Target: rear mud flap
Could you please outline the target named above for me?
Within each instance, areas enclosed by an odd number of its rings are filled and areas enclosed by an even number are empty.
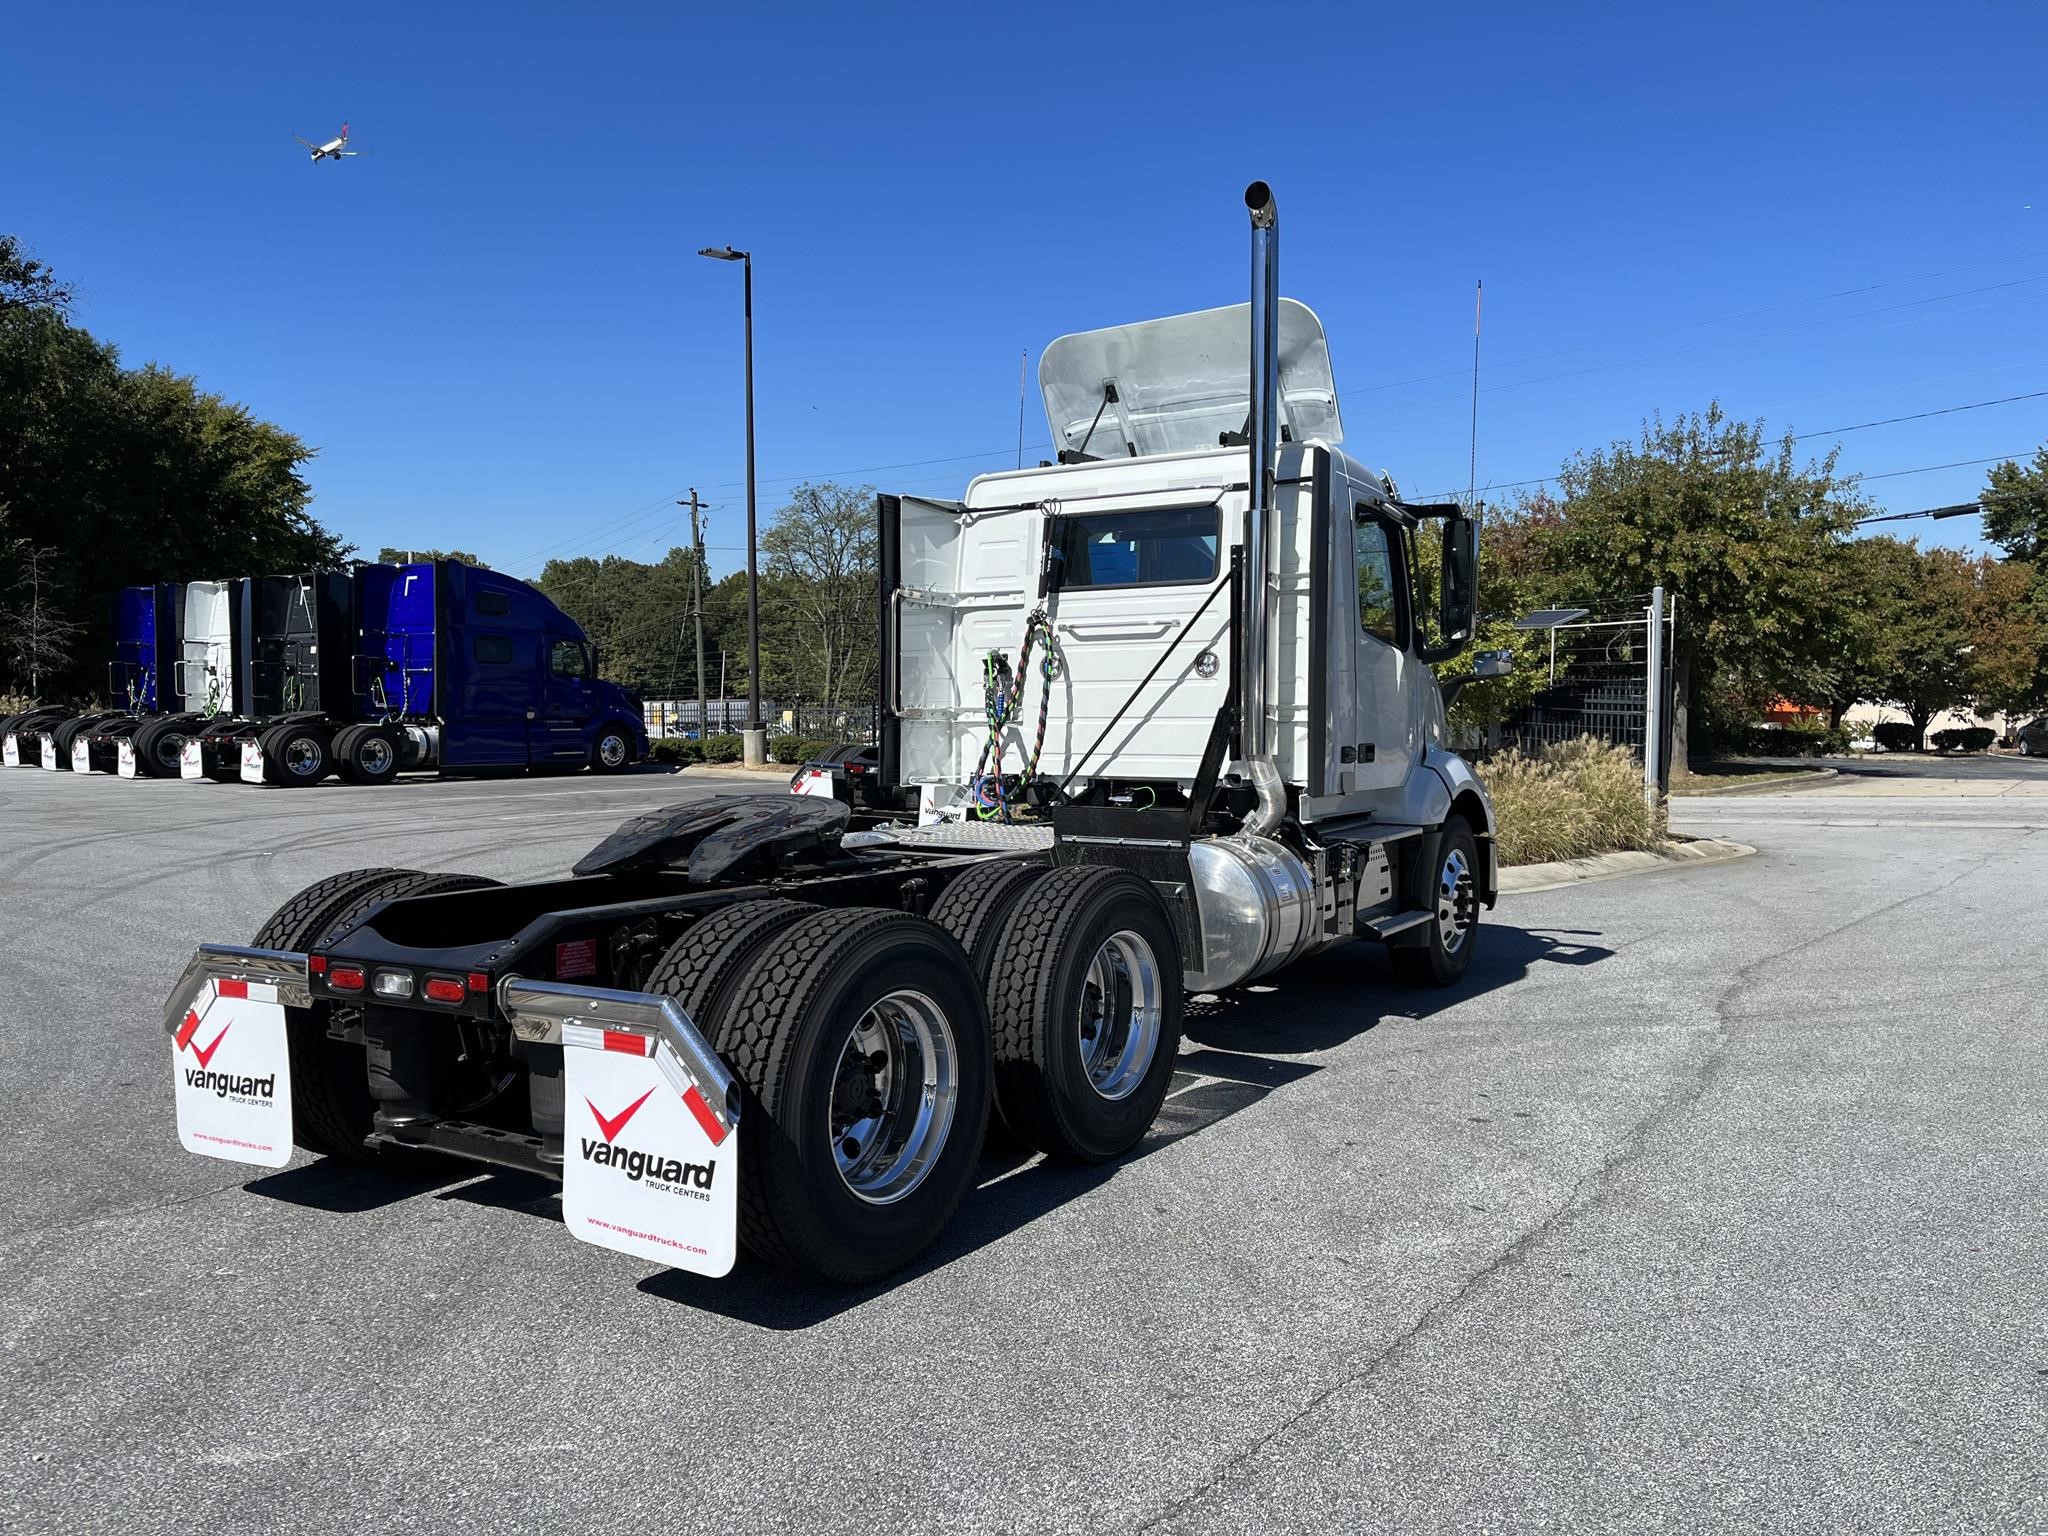
[[[585,1242],[713,1278],[728,1274],[735,1262],[739,1167],[738,1128],[720,1122],[669,1045],[652,1034],[573,1023],[561,1027],[568,1120],[563,1147],[563,1217],[571,1233]]]
[[[117,742],[116,751],[117,765],[116,772],[119,777],[132,779],[138,776],[138,768],[133,740],[124,737]]]
[[[265,783],[265,758],[260,743],[255,740],[244,740],[240,745],[240,764],[239,775],[242,782],[253,784]]]
[[[41,743],[40,766],[47,771],[57,771],[59,764],[57,750],[53,735],[44,732],[40,737]]]
[[[204,778],[203,753],[202,743],[195,737],[187,739],[181,751],[179,770],[181,778],[191,780]]]
[[[172,1035],[176,1115],[180,1143],[191,1153],[272,1168],[285,1166],[293,1153],[291,1080],[285,1013],[276,984],[219,978],[206,982]]]
[[[90,744],[83,732],[74,739],[71,756],[73,772],[80,774],[88,774],[92,772]]]
[[[5,735],[4,741],[0,741],[0,764],[9,767],[20,767],[19,747],[15,733],[10,732]]]

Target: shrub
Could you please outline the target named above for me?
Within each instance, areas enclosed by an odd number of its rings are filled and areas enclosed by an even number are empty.
[[[1920,749],[1920,740],[1912,725],[1908,722],[1881,721],[1874,725],[1872,735],[1877,746],[1893,751],[1916,751]]]
[[[1498,824],[1498,856],[1503,866],[1545,862],[1619,850],[1654,848],[1663,842],[1662,816],[1654,817],[1645,803],[1641,766],[1629,750],[1589,736],[1548,748],[1533,758],[1511,750],[1486,761],[1480,771],[1494,802]]]
[[[702,747],[697,741],[678,737],[656,738],[650,745],[650,755],[655,761],[688,765],[702,760]]]
[[[741,762],[743,755],[743,746],[741,736],[729,733],[711,736],[701,744],[701,761],[713,764],[727,764]]]
[[[1933,733],[1932,741],[1936,751],[1982,751],[1987,749],[1995,738],[1995,732],[1988,727],[1946,728]]]
[[[1737,727],[1724,727],[1716,732],[1716,743],[1722,751],[1738,756],[1808,756],[1845,754],[1849,750],[1850,732],[1846,727],[1828,728],[1824,723],[1814,721],[1780,726],[1750,724]]]

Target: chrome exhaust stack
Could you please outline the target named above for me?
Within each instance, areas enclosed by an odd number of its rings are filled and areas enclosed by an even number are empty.
[[[1258,800],[1242,829],[1246,837],[1266,836],[1281,826],[1286,810],[1285,788],[1271,754],[1267,718],[1267,691],[1269,551],[1279,439],[1278,305],[1279,301],[1277,204],[1269,185],[1256,180],[1244,192],[1252,229],[1250,332],[1250,415],[1248,431],[1251,507],[1247,518],[1243,607],[1238,616],[1241,664],[1240,727],[1243,759]]]

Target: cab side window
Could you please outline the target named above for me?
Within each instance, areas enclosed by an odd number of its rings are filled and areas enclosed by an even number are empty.
[[[553,675],[564,678],[583,678],[587,676],[587,660],[584,648],[580,643],[569,641],[557,641],[552,644],[550,665]]]
[[[505,635],[479,634],[472,637],[472,657],[478,664],[493,665],[507,665],[513,663],[514,649],[511,637]]]
[[[1405,644],[1398,584],[1403,575],[1397,562],[1396,534],[1388,525],[1371,516],[1362,516],[1355,524],[1354,544],[1360,624],[1365,632],[1397,648]]]

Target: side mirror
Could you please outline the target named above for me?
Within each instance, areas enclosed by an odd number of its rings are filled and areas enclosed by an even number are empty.
[[[1440,599],[1440,632],[1445,648],[1461,647],[1471,639],[1475,629],[1477,600],[1478,522],[1462,512],[1446,519],[1443,527]]]

